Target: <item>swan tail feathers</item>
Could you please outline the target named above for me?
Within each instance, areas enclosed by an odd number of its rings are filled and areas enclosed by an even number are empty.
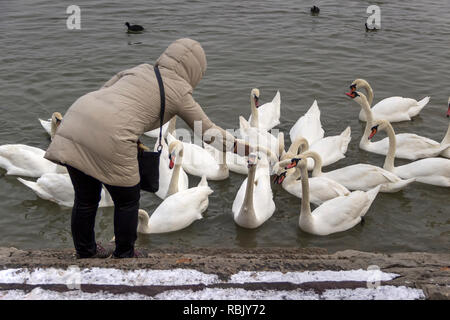
[[[393,193],[397,192],[401,190],[410,184],[416,181],[416,178],[409,178],[411,179],[402,180],[392,183],[386,183],[381,185],[380,192],[389,193]]]
[[[349,125],[340,135],[342,138],[342,142],[340,148],[341,153],[344,154],[348,151],[347,150],[349,144],[351,140],[351,128]]]
[[[272,102],[275,106],[275,107],[279,108],[281,103],[281,100],[280,91],[278,90],[275,96],[272,101]]]
[[[46,192],[35,182],[28,180],[23,179],[21,178],[17,178],[17,180],[29,188],[37,195],[42,198],[48,200],[53,198]]]
[[[381,185],[379,185],[374,188],[371,189],[366,192],[367,197],[367,201],[361,212],[360,216],[362,217],[365,216],[371,205],[375,199],[381,188]]]
[[[240,129],[246,129],[250,128],[250,124],[249,123],[244,117],[240,116],[239,117]]]
[[[207,188],[208,184],[207,180],[206,175],[203,175],[198,185],[199,187],[202,186],[206,186]]]
[[[430,97],[428,96],[422,99],[423,100],[418,101],[417,106],[410,109],[409,114],[410,117],[413,117],[419,114],[422,109],[429,103],[430,99]]]

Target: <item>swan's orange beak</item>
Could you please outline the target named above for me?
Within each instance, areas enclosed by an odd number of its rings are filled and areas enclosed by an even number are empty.
[[[285,167],[286,169],[290,169],[295,167],[295,166],[298,164],[294,162]]]
[[[173,154],[169,154],[169,161],[170,159],[169,165],[169,169],[173,169],[174,165],[174,156],[171,155]]]
[[[447,115],[445,116],[450,117],[450,105],[449,103],[447,114]]]
[[[351,92],[357,91],[356,90],[356,84],[352,84],[350,87]]]
[[[369,140],[373,138],[373,137],[377,132],[377,128],[372,128],[371,134],[370,134],[368,138]]]
[[[348,92],[344,93],[351,98],[353,99],[355,96],[353,95],[353,91]]]
[[[274,183],[280,185],[284,180],[286,176],[286,172],[281,173],[280,175],[276,175],[274,179]]]
[[[259,106],[259,97],[254,97],[255,105],[257,109]]]

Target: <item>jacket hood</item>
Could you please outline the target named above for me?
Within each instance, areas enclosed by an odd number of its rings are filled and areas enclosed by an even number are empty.
[[[197,86],[206,71],[207,65],[205,52],[198,41],[187,38],[177,40],[171,44],[169,46],[157,60],[156,65],[172,70],[190,84],[194,88]]]

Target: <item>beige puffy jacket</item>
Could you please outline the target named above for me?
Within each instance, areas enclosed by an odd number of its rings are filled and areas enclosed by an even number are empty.
[[[140,182],[137,157],[137,140],[145,132],[159,127],[160,103],[159,87],[152,65],[143,64],[118,73],[100,89],[78,98],[67,111],[45,155],[46,159],[74,167],[106,184],[117,186],[134,186]],[[214,147],[230,149],[234,141],[233,136],[213,124],[192,96],[192,92],[205,73],[207,65],[205,53],[199,43],[191,39],[179,39],[171,44],[157,60],[164,84],[166,97],[166,108],[164,116],[164,124],[177,114],[193,129],[195,121],[202,121],[202,133],[211,128],[219,129],[227,139],[215,140]]]

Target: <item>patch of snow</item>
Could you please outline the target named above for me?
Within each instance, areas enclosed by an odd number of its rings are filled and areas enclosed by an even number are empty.
[[[109,285],[127,285],[131,286],[166,285],[201,284],[207,285],[219,282],[218,276],[200,272],[196,270],[188,269],[158,270],[139,269],[130,271],[111,268],[92,268],[80,269],[77,273],[76,269],[58,269],[52,268],[44,269],[38,268],[31,271],[25,268],[13,269],[0,270],[0,283],[44,284],[64,284],[71,283]],[[77,277],[78,281],[75,281],[73,277]]]
[[[245,271],[241,271],[231,277],[229,282],[236,283],[263,282],[289,282],[299,284],[307,282],[328,281],[373,281],[375,277],[377,281],[389,281],[399,276],[398,274],[390,273],[385,273],[378,270],[369,270],[357,269],[359,270],[337,271],[316,271],[294,272],[285,272],[287,273],[268,271],[259,272]]]
[[[422,290],[418,289],[410,288],[403,286],[398,287],[392,286],[381,286],[377,288],[373,288],[339,289],[334,289],[326,290],[322,295],[322,299],[333,300],[410,300],[425,299],[425,296]]]
[[[78,290],[70,291],[62,293],[43,289],[38,287],[27,293],[21,290],[12,290],[0,291],[0,300],[99,300],[97,299],[107,300],[111,299],[118,300],[150,300],[154,299],[171,300],[263,300],[267,299],[276,300],[315,300],[319,299],[336,300],[404,300],[424,299],[425,297],[422,290],[404,287],[386,286],[382,286],[377,288],[338,289],[326,290],[323,294],[319,295],[313,291],[304,291],[300,289],[290,291],[282,290],[278,291],[274,290],[247,290],[240,288],[207,288],[198,291],[186,290],[170,290],[159,294],[154,297],[134,293],[122,294],[114,294],[102,291],[94,293],[89,293]]]

